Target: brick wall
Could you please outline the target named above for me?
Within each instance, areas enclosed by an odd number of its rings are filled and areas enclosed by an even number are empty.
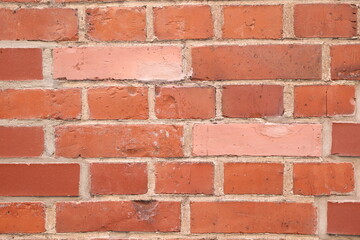
[[[17,0],[0,0],[0,239],[58,239],[99,239],[178,240],[182,239],[255,240],[303,239],[310,240],[341,239],[360,236],[360,101],[355,100],[360,97],[360,54],[358,1],[313,0],[253,1],[159,1]]]

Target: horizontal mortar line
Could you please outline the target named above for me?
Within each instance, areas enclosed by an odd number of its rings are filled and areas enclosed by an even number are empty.
[[[159,88],[164,87],[212,87],[214,88],[223,86],[240,85],[269,85],[292,86],[301,86],[324,85],[342,85],[357,86],[360,82],[359,80],[334,80],[330,81],[318,80],[304,80],[282,79],[277,80],[227,80],[205,81],[190,80],[168,81],[165,80],[161,81],[121,80],[54,80],[57,86],[53,87],[50,85],[43,85],[44,81],[33,81],[29,82],[19,81],[0,81],[0,90],[11,89],[36,89],[55,90],[60,89],[83,88],[87,89],[96,88],[121,87],[155,87]]]
[[[30,41],[0,41],[0,48],[29,48],[33,47],[44,48],[57,48],[80,47],[128,47],[147,46],[145,47],[154,46],[169,46],[182,47],[184,42],[186,42],[190,48],[202,46],[225,45],[245,46],[254,45],[285,45],[290,44],[313,45],[327,44],[331,46],[336,45],[341,45],[360,44],[360,38],[345,39],[329,38],[309,38],[287,39],[281,38],[283,39],[230,39],[216,40],[212,39],[192,40],[184,40],[162,41],[141,42],[129,41],[126,42],[122,41],[102,42],[92,41],[83,42],[85,41],[78,42],[74,41],[68,42],[67,41],[61,42]]]
[[[184,0],[181,0],[174,2],[170,0],[156,1],[149,1],[142,0],[138,1],[119,1],[115,2],[111,1],[104,1],[100,2],[92,1],[66,2],[57,2],[28,3],[23,3],[1,2],[0,7],[55,7],[59,8],[64,7],[72,7],[89,6],[93,7],[102,6],[141,6],[145,5],[152,6],[187,5],[263,5],[267,4],[272,5],[282,5],[287,3],[298,4],[312,4],[317,3],[324,4],[328,3],[339,4],[351,4],[356,5],[360,2],[353,0],[344,0],[340,2],[337,0],[284,0],[280,2],[272,0],[263,0],[251,1],[247,0],[243,1],[236,0],[228,1],[218,1],[214,0],[204,1],[200,0],[198,1],[192,0],[188,1]]]
[[[109,231],[105,232],[92,232],[70,233],[54,233],[32,234],[2,234],[1,236],[6,238],[17,239],[59,239],[59,240],[65,238],[70,239],[74,238],[79,239],[83,239],[100,237],[104,237],[105,234],[110,234],[112,239],[120,238],[131,239],[139,238],[152,239],[171,239],[175,238],[194,239],[216,239],[220,237],[230,239],[239,239],[244,240],[244,238],[257,239],[264,239],[264,237],[271,239],[278,240],[279,238],[288,240],[291,239],[312,240],[319,239],[314,235],[308,235],[286,234],[279,234],[257,233],[249,234],[251,233],[207,233],[199,234],[197,233],[183,234],[179,232],[168,232],[170,233],[162,232],[112,232]]]
[[[299,118],[285,117],[280,116],[278,117],[252,118],[243,118],[199,119],[159,119],[137,120],[116,119],[98,120],[91,119],[89,120],[76,119],[70,120],[59,120],[37,119],[0,119],[0,126],[14,126],[18,124],[20,126],[30,125],[33,126],[41,126],[44,124],[48,124],[54,126],[63,126],[76,125],[80,126],[89,125],[102,125],[106,126],[121,125],[160,125],[176,125],[183,126],[188,123],[197,124],[218,124],[222,123],[227,124],[263,124],[267,125],[276,124],[282,124],[282,123],[287,125],[292,124],[322,124],[323,119],[330,119],[334,122],[349,121],[351,120],[356,121],[355,116],[330,118],[326,117]]]

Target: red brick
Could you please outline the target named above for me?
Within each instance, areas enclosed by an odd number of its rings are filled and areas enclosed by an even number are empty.
[[[213,185],[214,171],[213,164],[207,163],[168,163],[165,162],[156,164],[156,186],[155,193],[176,194],[213,194]]]
[[[32,89],[23,90],[11,89],[7,89],[3,90],[0,90],[0,107],[0,118],[3,119],[33,119],[37,118],[46,119],[72,119],[79,118],[81,113],[81,94],[79,89],[66,89],[54,90]]]
[[[0,9],[0,27],[3,31],[0,31],[0,40],[30,40],[53,41],[72,41],[78,39],[78,23],[76,10],[68,8],[55,8],[33,9],[26,8],[22,9],[17,10],[5,9]]]
[[[41,156],[44,150],[44,130],[40,127],[12,127],[0,126],[0,157],[30,157]]]
[[[40,233],[45,231],[45,213],[43,204],[39,203],[26,203],[0,203],[0,233]]]
[[[4,2],[17,3],[21,2],[22,3],[37,3],[41,1],[42,0],[1,0],[0,2]]]
[[[294,165],[294,180],[293,178],[294,186],[294,193],[301,195],[325,195],[347,193],[354,191],[354,171],[353,167],[351,163],[299,163]]]
[[[316,210],[312,204],[304,203],[267,202],[191,202],[191,233],[273,233],[296,234],[315,234],[317,222]]]
[[[91,193],[94,195],[129,194],[143,194],[147,193],[147,165],[144,163],[133,163],[111,164],[93,163],[90,168],[91,176]]]
[[[9,80],[43,80],[42,67],[42,49],[22,48],[0,48],[0,81]]]
[[[93,88],[88,90],[88,101],[90,112],[90,118],[95,119],[148,119],[148,92],[147,88],[143,87],[109,87],[107,88]]]
[[[294,92],[295,96],[294,105],[294,117],[306,117],[327,116],[342,115],[349,114],[353,114],[355,109],[355,89],[353,86],[339,85],[312,85],[308,86],[296,86]]]
[[[193,154],[197,156],[226,155],[240,155],[267,156],[321,156],[322,149],[321,138],[322,126],[319,124],[265,124],[256,123],[252,124],[196,124],[193,129]]]
[[[356,36],[357,22],[357,9],[355,6],[348,4],[299,4],[294,6],[294,29],[296,37],[351,37]]]
[[[233,46],[205,46],[192,48],[192,66],[193,72],[192,79],[197,80],[229,80],[286,79],[321,79],[321,45],[259,45]]]
[[[145,7],[136,7],[132,8],[120,7],[110,7],[108,8],[101,8],[87,9],[86,11],[87,33],[90,39],[94,40],[103,41],[142,41],[146,40],[146,18]]]
[[[158,118],[164,119],[176,119],[180,118],[187,119],[207,119],[215,117],[215,89],[211,87],[204,87],[198,88],[194,87],[162,87],[160,88],[156,88],[156,102],[155,111]]]
[[[277,194],[281,195],[283,192],[283,176],[284,168],[283,164],[273,163],[225,163],[224,168],[224,193],[227,194]]]
[[[212,16],[211,11],[209,6],[164,6],[166,7],[154,8],[154,28],[155,36],[160,40],[192,39],[207,39],[213,37],[213,29]]]
[[[339,45],[330,47],[331,61],[331,78],[334,80],[360,80],[360,45]]]
[[[360,140],[360,124],[354,123],[333,123],[332,128],[332,146],[331,153],[334,154],[344,156],[360,156],[360,150],[359,146]]]
[[[85,158],[110,157],[179,157],[183,156],[182,145],[183,130],[181,126],[169,125],[102,125],[60,126],[55,129],[56,141],[56,156],[60,156],[70,158],[84,157]]]
[[[222,29],[223,33],[223,38],[234,39],[254,38],[261,39],[268,38],[273,39],[277,39],[282,37],[282,23],[283,5],[258,5],[256,6],[225,6],[223,9],[224,21]]]
[[[122,79],[126,80],[130,79],[145,80],[179,80],[183,78],[182,69],[182,55],[180,46],[128,46],[124,47],[93,47],[71,48],[58,48],[53,51],[54,59],[53,63],[54,67],[54,78],[59,79],[77,80]]]
[[[223,116],[228,117],[236,117],[249,118],[258,117],[256,118],[271,116],[280,116],[284,113],[283,98],[283,86],[275,85],[232,85],[228,86],[224,86],[222,93],[222,106]]]
[[[64,202],[56,204],[56,228],[57,232],[101,232],[105,231],[134,232],[178,232],[180,229],[180,202],[174,202],[140,201],[123,201],[121,202]]]
[[[327,233],[331,234],[352,235],[360,235],[360,227],[359,229],[360,221],[360,202],[328,202],[327,211]]]
[[[3,196],[78,196],[79,192],[79,180],[80,168],[78,164],[0,164],[0,195]]]

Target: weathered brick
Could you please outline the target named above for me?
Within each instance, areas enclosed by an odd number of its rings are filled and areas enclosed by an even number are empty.
[[[147,88],[143,87],[108,87],[106,88],[92,88],[88,90],[88,101],[90,113],[90,118],[95,119],[148,119],[148,99]]]
[[[42,65],[42,50],[34,48],[0,48],[0,81],[9,80],[43,80]]]
[[[55,129],[56,145],[56,156],[60,156],[70,158],[84,157],[85,158],[108,157],[179,157],[183,156],[182,145],[183,130],[181,126],[169,125],[157,125],[150,124],[146,125],[96,125],[74,126],[60,126]]]
[[[224,18],[224,22],[222,28],[223,34],[223,38],[232,39],[244,39],[248,38],[267,39],[265,38],[273,39],[277,39],[282,37],[282,23],[283,5],[259,5],[253,6],[249,5],[247,6],[225,6],[223,9]]]
[[[321,142],[322,125],[318,124],[261,124],[255,123],[253,124],[196,124],[193,129],[193,154],[199,156],[224,155],[243,155],[266,156],[274,156],[278,155],[285,156],[321,156],[322,149]]]
[[[280,233],[303,234],[315,234],[317,224],[316,209],[312,204],[306,203],[262,202],[191,202],[191,232],[194,233]]]
[[[176,119],[180,118],[187,119],[207,119],[215,117],[215,89],[210,87],[207,88],[203,87],[199,88],[185,87],[162,87],[160,88],[156,88],[156,102],[155,111],[158,118],[165,119],[171,118]]]
[[[360,80],[360,45],[336,45],[330,47],[331,63],[331,78],[334,80]]]
[[[182,77],[182,63],[181,48],[177,46],[133,46],[129,47],[94,47],[72,48],[58,48],[53,51],[54,59],[54,78],[58,79],[77,80],[92,80],[115,79],[158,80],[180,80]]]
[[[180,229],[180,202],[174,202],[140,201],[127,201],[117,202],[61,202],[56,204],[56,232],[101,232],[105,231],[134,232],[178,232]]]
[[[0,164],[0,196],[78,196],[79,192],[79,182],[80,168],[78,164]]]
[[[192,47],[192,67],[193,71],[192,80],[250,80],[254,79],[258,80],[265,79],[321,79],[321,45],[259,45],[233,46],[214,46]]]

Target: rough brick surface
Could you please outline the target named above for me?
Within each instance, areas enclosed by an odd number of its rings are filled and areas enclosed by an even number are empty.
[[[282,155],[283,156],[321,156],[321,125],[317,124],[296,124],[288,125],[272,124],[270,125],[258,124],[198,124],[193,127],[193,154],[199,156],[224,155],[243,155],[266,156]]]
[[[286,203],[264,202],[191,202],[191,233],[205,233],[209,232],[218,233],[282,233],[305,234],[313,234],[316,230],[316,210],[313,205],[306,203]]]
[[[344,156],[360,156],[360,149],[358,145],[360,141],[360,124],[354,123],[333,123],[332,126],[332,146],[331,153],[334,154]]]
[[[81,113],[81,95],[80,90],[76,89],[52,90],[35,89],[33,90],[25,90],[7,89],[5,90],[0,90],[0,105],[4,107],[0,107],[0,119],[32,119],[36,118],[51,119],[72,119],[79,118]]]
[[[186,39],[205,39],[209,38],[213,36],[213,26],[212,19],[211,10],[209,6],[168,6],[160,8],[154,8],[154,28],[155,36],[159,39],[163,40]]]
[[[282,115],[284,110],[283,103],[283,87],[276,85],[231,85],[229,86],[224,86],[222,92],[223,96],[222,101],[222,105],[223,115],[226,117],[235,117],[248,118],[274,116],[278,116]]]
[[[208,163],[160,163],[156,165],[156,187],[155,191],[158,193],[164,193],[168,194],[172,193],[177,194],[213,194],[213,182],[214,172],[213,165]]]
[[[353,86],[337,85],[325,86],[327,85],[319,85],[315,86],[296,86],[294,92],[294,116],[299,117],[311,117],[322,116],[345,115],[349,115],[354,113],[355,107],[355,89]]]
[[[44,9],[20,9],[15,11],[8,9],[0,9],[0,27],[3,31],[0,31],[0,40],[31,40],[54,41],[72,41],[78,39],[78,28],[77,13],[74,9],[64,8],[46,8]]]
[[[226,163],[224,166],[224,193],[229,194],[276,194],[281,195],[283,192],[283,176],[284,168],[283,164],[273,163]]]
[[[118,231],[127,232],[131,231],[144,232],[178,232],[180,228],[180,202],[174,202],[140,201],[125,201],[121,202],[83,202],[79,203],[67,202],[61,202],[56,204],[56,217],[57,223],[56,228],[57,232],[87,232]]]
[[[314,45],[250,45],[248,46],[214,46],[196,47],[192,48],[192,63],[193,73],[192,78],[195,80],[211,80],[264,79],[321,79],[321,50],[320,46]]]
[[[100,41],[142,41],[146,39],[146,21],[145,8],[124,8],[112,7],[110,8],[103,8],[87,9],[86,13],[87,15],[87,33],[89,38]]]
[[[347,193],[354,191],[354,169],[351,163],[338,163],[340,164],[332,163],[300,163],[294,165],[294,180],[293,178],[294,186],[294,193],[302,195],[325,195]]]
[[[183,156],[181,137],[182,138],[183,131],[181,126],[169,125],[88,125],[86,126],[63,126],[57,127],[55,131],[56,139],[56,155],[71,158],[84,157],[88,158],[105,157],[179,157]]]
[[[296,37],[351,37],[356,36],[357,20],[357,9],[355,6],[348,4],[299,4],[294,6],[294,29]]]
[[[147,191],[148,178],[147,173],[147,168],[146,164],[142,163],[137,163],[131,164],[127,163],[121,164],[107,164],[95,163],[91,165],[90,169],[91,181],[91,193],[95,195],[127,194],[145,194]]]
[[[9,233],[40,233],[45,231],[45,216],[44,205],[40,203],[17,203],[0,203],[0,234]]]
[[[43,80],[42,65],[42,49],[31,48],[25,49],[27,48],[0,48],[0,81],[9,80]]]
[[[0,239],[103,240],[227,240],[340,239],[359,236],[360,156],[360,33],[358,9],[360,5],[356,0],[288,0],[284,1],[262,0],[183,1],[179,0],[0,0],[0,199]]]
[[[78,196],[79,190],[79,182],[80,168],[78,164],[4,164],[0,164],[0,186],[1,184],[0,193],[1,196]]]
[[[165,119],[207,119],[215,117],[215,88],[191,88],[187,87],[181,88],[166,88],[162,87],[156,89],[156,104],[155,111],[158,118]]]
[[[30,157],[41,156],[44,150],[44,132],[42,127],[12,127],[0,126],[0,158],[7,157]]]
[[[281,38],[283,25],[282,26],[283,12],[283,5],[259,5],[257,6],[227,6],[223,7],[224,21],[222,29],[223,32],[222,37],[227,39],[245,39],[249,38],[264,39],[276,39]]]
[[[127,79],[150,80],[180,80],[182,76],[181,48],[174,46],[159,46],[145,47],[137,46],[135,47],[95,47],[73,48],[59,48],[54,50],[54,77],[59,79],[78,80],[83,80],[88,79],[92,80],[105,79]],[[101,60],[108,59],[105,61]]]
[[[360,231],[359,227],[360,221],[360,202],[329,202],[327,208],[327,217],[328,223],[327,228],[327,232],[331,234],[350,235],[360,235]]]
[[[360,80],[360,67],[359,63],[360,57],[360,45],[338,45],[330,47],[331,53],[331,78],[334,80],[340,80],[344,79],[351,80]]]
[[[138,87],[110,87],[108,88],[93,88],[88,90],[88,101],[90,114],[90,118],[95,119],[148,119],[148,99],[147,88]]]

